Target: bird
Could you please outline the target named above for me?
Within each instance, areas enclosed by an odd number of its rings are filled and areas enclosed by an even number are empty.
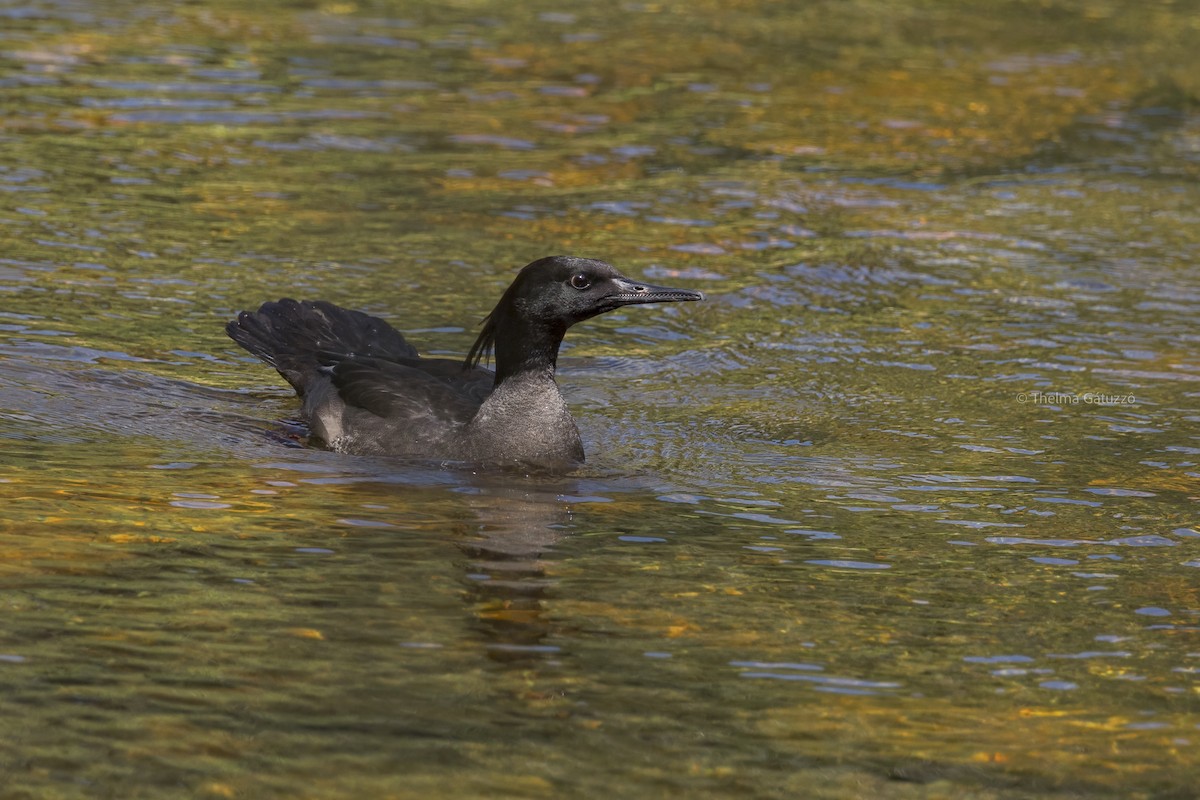
[[[257,311],[242,311],[226,325],[226,332],[239,345],[274,368],[297,392],[310,433],[328,448],[346,454],[404,457],[559,472],[576,468],[586,460],[579,431],[555,379],[558,350],[568,328],[581,321],[629,305],[704,300],[702,292],[657,286],[630,279],[605,261],[562,255],[540,258],[522,268],[491,311],[464,360],[422,357],[403,335],[382,319],[321,300],[299,301],[287,299],[264,303]],[[494,371],[480,365],[494,353]]]

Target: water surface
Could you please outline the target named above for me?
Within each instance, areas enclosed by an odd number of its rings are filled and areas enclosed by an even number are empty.
[[[1196,515],[1199,456],[1200,65],[1193,46],[1200,15],[1189,3],[828,3],[553,4],[34,2],[0,4],[0,226],[0,470],[3,624],[0,645],[0,765],[7,797],[813,797],[1192,797],[1197,780],[1200,536]],[[289,391],[221,333],[230,315],[277,296],[319,297],[386,316],[430,354],[461,355],[517,266],[558,251],[607,259],[636,277],[704,290],[709,302],[611,313],[571,331],[559,375],[590,452],[587,467],[563,478],[481,474],[461,467],[345,457],[305,446]]]

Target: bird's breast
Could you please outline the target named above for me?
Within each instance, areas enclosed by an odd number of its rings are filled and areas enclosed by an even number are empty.
[[[501,463],[516,462],[538,466],[553,467],[581,463],[585,458],[577,427],[552,375],[525,375],[512,376],[496,387],[464,430],[465,445],[477,460]]]

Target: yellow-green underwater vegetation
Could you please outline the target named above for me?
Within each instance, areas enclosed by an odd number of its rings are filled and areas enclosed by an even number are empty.
[[[1194,2],[1021,1],[377,2],[0,0],[0,798],[921,798],[1194,798],[1200,776],[1200,53],[1200,7]],[[225,320],[270,298],[322,298],[387,317],[426,352],[459,357],[519,265],[556,252],[606,259],[634,277],[705,291],[708,301],[609,313],[570,331],[558,374],[590,455],[585,468],[556,478],[345,456],[308,446],[284,382],[223,336]]]

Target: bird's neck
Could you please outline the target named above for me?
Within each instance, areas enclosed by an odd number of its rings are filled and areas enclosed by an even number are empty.
[[[567,328],[550,325],[521,323],[506,326],[496,331],[494,346],[497,388],[503,383],[518,376],[534,378],[540,377],[553,381],[559,348]]]

